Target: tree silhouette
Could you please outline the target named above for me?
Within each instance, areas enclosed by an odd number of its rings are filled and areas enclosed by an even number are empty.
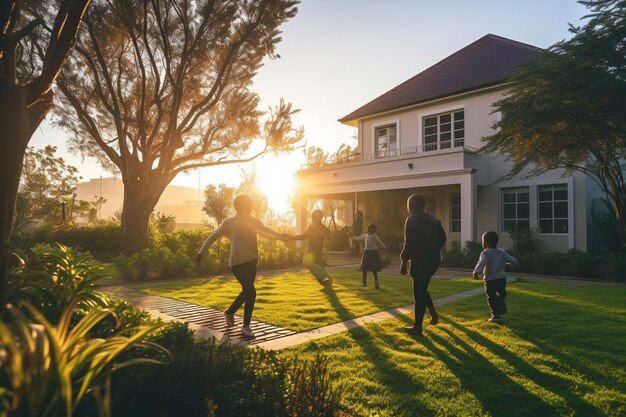
[[[90,8],[76,50],[58,82],[62,95],[58,111],[58,124],[72,135],[73,146],[85,154],[98,157],[104,166],[119,171],[124,185],[124,199],[122,215],[121,248],[123,252],[134,252],[146,247],[149,216],[166,186],[179,173],[196,168],[245,162],[268,152],[290,150],[303,137],[303,131],[292,128],[291,117],[296,111],[282,100],[262,124],[263,112],[258,110],[259,97],[248,88],[265,57],[276,57],[275,47],[280,40],[278,26],[296,14],[296,1],[278,0],[216,2],[211,0],[186,1],[170,0],[111,0],[106,3],[97,2]],[[255,139],[261,139],[263,145],[257,150],[254,146]]]
[[[31,137],[52,104],[52,85],[74,44],[81,20],[91,0],[30,1],[2,0],[0,4],[0,300],[5,291],[7,261],[9,252],[9,243],[24,155]]]

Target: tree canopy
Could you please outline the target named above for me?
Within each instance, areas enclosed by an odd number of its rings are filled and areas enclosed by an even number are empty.
[[[249,161],[265,153],[290,150],[303,138],[303,131],[292,127],[291,116],[297,111],[282,100],[263,120],[264,112],[259,109],[259,96],[250,89],[253,79],[265,58],[277,58],[275,48],[281,38],[278,27],[297,13],[296,1],[278,0],[216,2],[209,0],[188,1],[166,0],[139,1],[121,0],[94,0],[75,51],[58,82],[63,97],[59,101],[57,123],[71,134],[74,147],[85,154],[98,157],[105,166],[120,172],[125,188],[125,197],[122,218],[122,250],[129,252],[142,249],[147,242],[147,218],[167,184],[179,173],[196,168]],[[258,147],[253,146],[258,138],[262,144]]]
[[[570,26],[571,39],[558,42],[547,50],[534,62],[523,67],[513,79],[512,88],[504,98],[495,103],[495,111],[502,112],[503,117],[496,125],[496,134],[485,138],[482,152],[499,152],[513,161],[513,168],[508,177],[513,177],[531,168],[529,175],[538,175],[552,169],[563,168],[569,173],[576,171],[584,172],[596,181],[606,195],[616,219],[622,241],[626,245],[626,186],[624,182],[624,159],[626,155],[626,24],[626,0],[592,0],[579,2],[591,10],[583,27]]]

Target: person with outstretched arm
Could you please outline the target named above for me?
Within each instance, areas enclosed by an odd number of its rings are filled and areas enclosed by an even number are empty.
[[[405,241],[401,256],[401,274],[405,275],[408,271],[412,277],[415,306],[415,322],[413,326],[403,328],[407,333],[419,337],[423,336],[422,329],[422,324],[426,308],[430,311],[432,325],[437,324],[439,316],[435,310],[431,295],[428,291],[428,286],[433,275],[437,270],[440,264],[440,251],[446,242],[446,235],[439,220],[425,212],[425,197],[419,194],[412,194],[407,201],[407,208],[410,214],[405,223]],[[407,264],[410,260],[410,271],[407,270]]]
[[[196,256],[196,263],[200,263],[203,255],[216,240],[223,236],[230,238],[230,265],[233,274],[241,285],[242,290],[230,306],[224,313],[226,324],[230,327],[235,325],[234,314],[244,304],[243,324],[241,331],[243,337],[254,338],[255,336],[250,327],[251,319],[256,297],[256,290],[254,283],[256,277],[258,256],[257,233],[272,240],[287,240],[288,235],[278,233],[264,226],[261,221],[251,215],[253,204],[250,198],[245,195],[235,197],[234,204],[236,215],[224,220],[205,242]]]

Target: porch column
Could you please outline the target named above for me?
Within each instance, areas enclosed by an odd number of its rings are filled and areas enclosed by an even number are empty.
[[[462,176],[461,181],[460,180],[461,196],[461,243],[463,244],[467,241],[476,241],[477,189],[473,173]]]

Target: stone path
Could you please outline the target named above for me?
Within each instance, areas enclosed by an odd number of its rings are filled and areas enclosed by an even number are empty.
[[[256,321],[252,321],[250,326],[257,338],[250,340],[241,336],[240,331],[242,320],[240,316],[235,316],[235,327],[226,327],[222,311],[174,299],[149,294],[130,287],[112,287],[107,290],[114,296],[126,299],[138,308],[146,310],[151,316],[167,321],[181,321],[187,323],[191,329],[195,331],[197,336],[207,338],[213,337],[220,341],[230,341],[235,344],[246,345],[254,345],[267,350],[278,350],[346,331],[370,323],[386,320],[414,312],[414,304],[396,308],[376,313],[311,330],[298,333],[269,324]],[[434,300],[435,306],[440,306],[482,293],[484,288],[480,287]],[[459,272],[438,271],[437,276],[444,279],[459,278]]]
[[[235,326],[230,327],[226,325],[222,311],[174,299],[151,295],[135,289],[126,287],[114,287],[106,289],[111,295],[128,300],[135,306],[148,312],[152,317],[159,318],[165,321],[179,321],[187,323],[191,329],[195,331],[198,337],[208,338],[213,337],[220,341],[230,341],[235,344],[242,345],[256,345],[270,341],[274,339],[281,338],[296,334],[296,332],[253,320],[250,326],[256,337],[252,340],[242,337],[240,330],[242,323],[242,317],[235,316]]]

